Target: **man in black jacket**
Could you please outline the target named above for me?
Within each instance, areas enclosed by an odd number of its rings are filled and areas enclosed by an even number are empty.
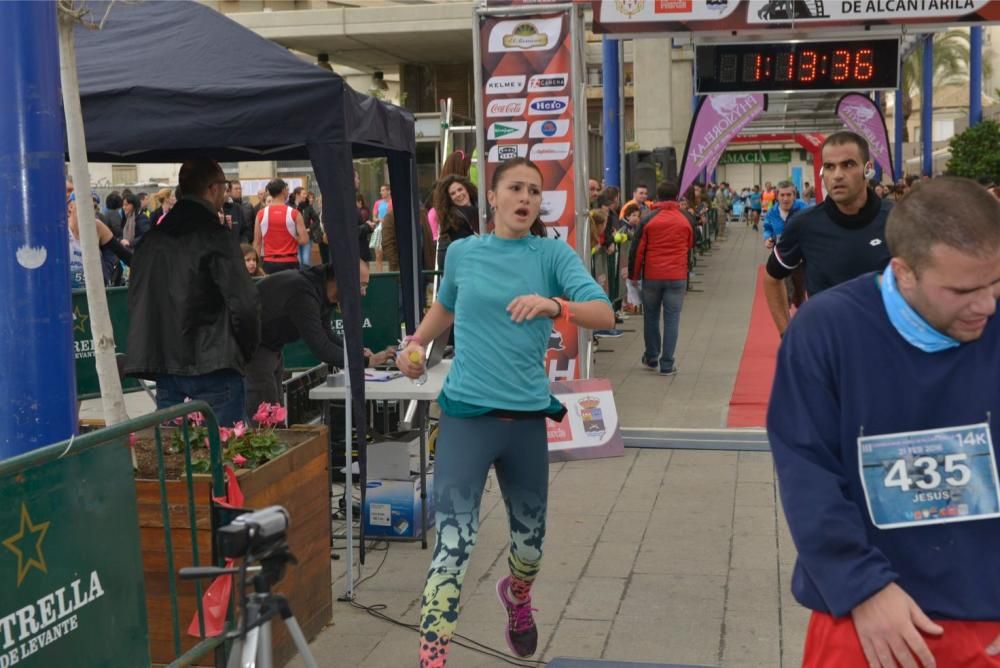
[[[240,181],[236,180],[231,182],[223,208],[224,215],[232,233],[238,243],[252,243],[255,220],[254,206],[242,198],[242,186]]]
[[[877,198],[873,190],[867,188],[867,180],[875,173],[867,141],[859,135],[848,131],[839,131],[827,137],[821,148],[823,184],[828,194],[825,200],[790,217],[767,262],[762,288],[779,334],[783,335],[790,319],[788,296],[783,280],[803,265],[807,292],[810,298],[824,290],[869,272],[883,270],[892,258],[885,240],[885,225],[892,206],[891,202]]]
[[[246,368],[247,413],[253,415],[260,403],[279,403],[281,399],[281,385],[284,373],[282,351],[285,345],[303,339],[314,357],[332,367],[343,368],[343,340],[330,327],[332,307],[339,301],[337,283],[331,265],[318,265],[295,271],[278,272],[263,279],[258,283],[263,315],[261,344]],[[364,349],[368,366],[382,364],[396,352],[392,349],[376,353]],[[362,260],[360,268],[361,295],[365,294],[369,279],[368,264]]]
[[[225,199],[226,179],[217,162],[201,158],[183,163],[179,176],[180,199],[162,223],[147,233],[133,256],[129,301],[128,359],[125,368],[126,374],[156,380],[158,409],[180,404],[187,398],[205,400],[212,408],[221,425],[229,426],[244,418],[245,394],[242,371],[260,341],[260,310],[258,293],[246,270],[241,252],[231,233],[219,221],[218,213]]]

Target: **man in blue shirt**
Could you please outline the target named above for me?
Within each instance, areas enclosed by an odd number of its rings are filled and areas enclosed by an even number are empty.
[[[1000,319],[994,318],[1000,299],[1000,202],[971,180],[947,177],[921,183],[891,211],[885,232],[892,259],[884,271],[865,274],[822,292],[804,305],[784,335],[769,409],[768,429],[786,516],[798,553],[791,585],[796,600],[814,611],[807,634],[803,666],[814,668],[923,666],[1000,666],[1000,491],[996,464],[1000,408]]]
[[[749,224],[751,224],[754,230],[758,230],[759,222],[762,209],[762,194],[758,185],[754,185],[752,190],[748,196],[750,212],[748,219]]]
[[[772,250],[784,230],[786,223],[793,215],[806,208],[806,204],[797,198],[794,184],[790,181],[785,180],[778,183],[776,191],[777,206],[772,206],[767,212],[763,225],[763,233],[766,250]],[[788,276],[784,280],[787,292],[789,304],[799,307],[805,299],[804,276],[803,269],[800,265]]]

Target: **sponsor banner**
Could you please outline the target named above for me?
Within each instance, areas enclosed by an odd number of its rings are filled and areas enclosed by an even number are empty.
[[[549,119],[532,122],[529,132],[529,138],[558,138],[567,136],[570,129],[570,121],[567,119]]]
[[[559,38],[565,27],[562,17],[557,16],[548,18],[534,17],[526,17],[517,19],[496,21],[493,25],[485,42],[489,53],[544,51],[551,51],[559,45]]]
[[[486,129],[484,150],[487,157],[484,166],[483,181],[490,184],[497,165],[514,157],[529,157],[542,171],[543,193],[541,217],[550,238],[559,239],[575,247],[576,232],[573,99],[569,94],[572,84],[572,54],[568,13],[547,14],[539,7],[539,14],[513,19],[488,16],[480,16],[481,72],[486,97],[484,118],[476,119]],[[575,326],[559,322],[553,331],[546,356],[546,368],[551,381],[571,380],[579,377],[578,334]],[[509,93],[497,92],[500,86],[512,87]],[[523,79],[523,89],[516,88]]]
[[[523,115],[526,107],[526,98],[504,98],[492,100],[486,103],[486,117],[519,117]]]
[[[983,0],[841,0],[822,2],[808,2],[781,0],[600,0],[596,3],[593,27],[594,33],[633,32],[725,32],[767,28],[772,26],[792,24],[810,29],[859,25],[867,23],[892,24],[975,22],[994,22],[1000,19],[1000,3]]]
[[[484,92],[488,95],[492,95],[518,93],[522,92],[525,86],[526,75],[511,75],[509,76],[501,76],[491,77],[486,83]]]
[[[529,105],[529,115],[533,116],[542,115],[561,115],[569,106],[569,98],[565,96],[557,97],[541,97],[533,99]]]
[[[555,74],[542,74],[532,76],[528,82],[527,88],[528,92],[558,92],[566,89],[569,81],[569,73],[557,73]]]
[[[487,139],[490,140],[506,139],[510,140],[523,138],[527,131],[527,121],[499,121],[490,124],[487,133]]]
[[[609,379],[595,378],[584,380],[554,382],[550,384],[551,391],[567,409],[567,414],[561,423],[546,419],[550,461],[562,461],[591,458],[623,456],[624,448],[612,386]]]
[[[489,148],[488,155],[488,163],[497,163],[519,157],[527,157],[528,153],[528,144],[524,143],[510,144],[496,144]]]
[[[836,113],[849,129],[864,137],[868,142],[872,158],[877,162],[890,177],[890,181],[895,181],[892,164],[888,134],[884,118],[879,107],[867,96],[857,93],[850,93],[842,97],[838,102],[836,109]]]
[[[712,168],[719,160],[729,142],[738,135],[744,127],[766,109],[766,100],[764,94],[712,94],[700,99],[698,108],[692,120],[680,177],[680,192],[684,193],[695,180],[700,172]]]

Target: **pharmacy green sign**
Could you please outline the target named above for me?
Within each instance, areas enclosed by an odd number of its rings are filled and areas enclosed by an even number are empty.
[[[749,164],[772,163],[789,163],[791,160],[791,150],[787,149],[767,149],[763,150],[737,150],[725,151],[719,164],[723,165],[730,164]]]
[[[25,668],[123,666],[148,666],[149,662],[145,604],[134,479],[127,444],[120,439],[76,451],[61,446],[31,453],[0,463],[0,595],[0,668]]]

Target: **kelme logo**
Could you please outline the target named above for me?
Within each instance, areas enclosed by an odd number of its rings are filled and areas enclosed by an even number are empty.
[[[487,94],[499,94],[520,93],[524,88],[526,79],[526,75],[513,75],[509,76],[496,76],[489,78],[485,86]]]

